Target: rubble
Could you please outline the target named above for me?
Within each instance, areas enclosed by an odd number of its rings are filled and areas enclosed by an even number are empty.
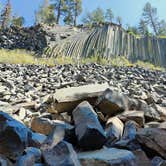
[[[165,110],[165,105],[166,97],[163,92],[165,84],[166,73],[164,72],[147,70],[135,67],[120,67],[102,66],[95,64],[79,65],[61,65],[54,67],[31,65],[20,65],[0,64],[0,154],[0,161],[1,165],[5,164],[12,165],[33,165],[37,166],[50,165],[50,166],[59,165],[65,166],[67,162],[71,165],[88,165],[92,166],[105,165],[129,165],[134,166],[139,165],[160,164],[165,164],[166,149]],[[81,73],[85,79],[76,77]],[[150,94],[155,100],[147,99]],[[65,106],[65,102],[72,105]],[[7,100],[6,94],[9,95]]]

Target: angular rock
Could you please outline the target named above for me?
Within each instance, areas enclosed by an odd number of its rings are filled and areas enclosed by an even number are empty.
[[[160,123],[158,127],[164,129],[166,129],[166,122],[162,122],[164,123]]]
[[[72,146],[72,145],[64,141],[59,142],[57,145],[56,145],[52,147],[44,149],[42,149],[42,153],[44,160],[45,164],[51,166],[63,166],[67,165],[76,166],[80,166],[80,164],[78,160],[77,155]]]
[[[44,135],[39,133],[35,133],[31,132],[29,135],[29,146],[40,148],[41,145],[43,144],[47,137]]]
[[[160,157],[157,156],[153,158],[151,162],[151,166],[165,166],[166,164],[166,160],[164,160]]]
[[[117,165],[124,166],[136,166],[136,159],[133,153],[129,151],[125,150],[115,149],[116,148],[112,148],[108,149],[103,149],[95,151],[85,152],[80,153],[79,152],[78,157],[82,165],[83,166],[109,166],[107,165],[115,166],[119,166]]]
[[[143,111],[127,111],[122,114],[118,116],[121,120],[125,122],[129,120],[133,120],[134,121],[138,124],[139,124],[140,127],[143,127],[145,122],[144,113]]]
[[[25,147],[28,146],[28,136],[30,132],[30,130],[25,126],[21,123],[15,120],[7,114],[3,112],[0,111],[0,153],[11,159],[15,160],[17,156],[18,157],[23,152]]]
[[[145,152],[139,149],[140,150],[137,150],[133,151],[133,152],[136,157],[136,162],[137,166],[151,166],[151,163],[149,159],[146,155]]]
[[[17,166],[32,166],[36,163],[34,162],[40,162],[41,158],[41,151],[39,149],[30,147],[29,148],[25,150],[25,154],[23,156],[19,157],[16,163]]]
[[[46,118],[37,117],[37,118],[32,119],[31,125],[31,129],[36,132],[46,135],[47,135],[53,130],[54,126],[52,121]]]
[[[3,166],[13,166],[13,164],[4,156],[0,155],[0,165]]]
[[[136,124],[134,121],[127,121],[125,124],[124,131],[122,139],[125,140],[131,140],[135,139],[136,131],[137,131]]]
[[[110,90],[112,89],[107,89],[98,99],[96,104],[100,111],[110,116],[111,116],[115,115],[126,110],[128,110],[128,100],[127,96],[124,95],[116,91]]]
[[[160,124],[161,123],[153,121],[151,122],[146,123],[145,127],[148,128],[158,128]]]
[[[89,101],[92,104],[94,104],[98,96],[100,95],[109,87],[108,84],[104,83],[106,84],[97,84],[87,85],[76,87],[65,88],[63,89],[57,90],[53,97],[54,103],[48,110],[48,111],[52,113],[61,112],[69,112],[73,110],[78,104],[85,100]]]
[[[114,144],[114,143],[120,139],[121,139],[123,132],[124,127],[123,123],[119,118],[115,117],[108,119],[106,126],[106,130],[105,128],[106,133],[107,141],[106,145],[109,146]]]
[[[113,147],[121,149],[125,149],[133,151],[140,149],[141,147],[136,140],[131,140],[127,139],[125,140],[123,139],[119,141],[114,144]]]
[[[97,114],[95,112],[90,104],[86,101],[85,101],[81,103],[75,108],[75,109],[72,114],[73,114],[73,117],[75,125],[75,131],[78,141],[78,143],[81,148],[89,150],[90,149],[98,149],[102,147],[106,140],[106,137],[103,129],[98,120]]]
[[[144,149],[145,152],[146,150],[147,155],[148,155],[153,157],[157,155],[164,157],[162,158],[166,158],[166,131],[165,129],[155,128],[144,128],[146,129],[142,129],[138,132],[137,132],[136,136],[136,140],[141,144]]]

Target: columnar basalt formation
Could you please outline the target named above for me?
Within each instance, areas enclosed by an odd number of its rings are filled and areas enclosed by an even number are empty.
[[[56,42],[53,47],[48,47],[46,50],[46,55],[50,57],[51,56],[59,56],[57,55],[70,56],[78,59],[81,57],[85,57],[98,56],[110,59],[117,56],[124,56],[133,62],[137,60],[147,61],[157,65],[166,66],[166,39],[162,38],[151,37],[145,36],[147,37],[138,37],[132,34],[128,33],[122,28],[116,25],[111,25],[107,24],[102,26],[96,27],[89,31],[84,31],[77,34],[73,36],[71,36],[60,42]]]
[[[111,62],[111,58],[118,56],[124,56],[133,62],[139,60],[143,61],[147,61],[156,65],[166,66],[166,38],[162,38],[151,36],[139,37],[130,33],[128,33],[121,27],[115,24],[104,24],[102,25],[97,25],[92,28],[81,27],[77,28],[75,27],[54,25],[51,27],[43,25],[40,25],[28,28],[20,28],[12,27],[8,29],[0,31],[0,48],[4,48],[13,49],[18,48],[30,50],[37,52],[43,53],[43,56],[50,57],[64,56],[68,56],[72,57],[77,61],[82,57],[100,56],[109,59]]]

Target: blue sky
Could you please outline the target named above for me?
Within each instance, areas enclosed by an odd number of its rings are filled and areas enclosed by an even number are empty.
[[[137,25],[140,17],[141,17],[142,9],[146,2],[150,2],[153,6],[157,7],[158,11],[158,14],[161,19],[165,19],[166,21],[166,0],[82,0],[83,2],[83,13],[80,17],[79,19],[80,21],[82,17],[86,11],[91,11],[96,8],[99,7],[103,8],[104,9],[111,8],[113,11],[115,16],[121,16],[123,20],[123,24],[125,25],[126,24]],[[13,13],[24,16],[26,23],[24,24],[29,25],[33,24],[34,20],[34,11],[38,9],[39,5],[44,1],[42,0],[11,0],[13,9]],[[6,0],[0,0],[0,3],[5,4]]]

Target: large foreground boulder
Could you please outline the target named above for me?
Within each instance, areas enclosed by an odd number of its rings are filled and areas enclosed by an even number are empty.
[[[102,84],[95,84],[85,85],[77,87],[72,87],[60,89],[56,91],[56,92],[53,96],[53,105],[47,110],[52,113],[61,112],[70,112],[79,104],[83,101],[86,100],[92,104],[95,104],[96,99],[110,86],[106,83]]]
[[[166,131],[165,129],[155,128],[144,128],[146,129],[141,129],[138,133],[137,131],[136,138],[138,142],[139,142],[150,157],[155,157],[153,156],[159,155],[166,159]]]
[[[136,166],[136,162],[134,154],[132,152],[125,150],[123,150],[112,148],[108,149],[105,149],[94,151],[87,152],[83,152],[78,154],[78,157],[82,165],[83,166],[109,166],[107,165],[116,166]]]
[[[75,125],[75,131],[78,141],[78,145],[79,143],[80,147],[87,150],[92,149],[98,149],[102,147],[106,140],[106,137],[103,129],[98,119],[97,115],[90,104],[86,101],[84,101],[76,107],[72,114],[73,114],[73,117]]]
[[[11,159],[15,160],[24,150],[27,145],[28,147],[28,136],[30,132],[30,130],[25,126],[21,123],[17,121],[11,117],[7,114],[1,111],[0,112],[0,154],[2,154]]]

